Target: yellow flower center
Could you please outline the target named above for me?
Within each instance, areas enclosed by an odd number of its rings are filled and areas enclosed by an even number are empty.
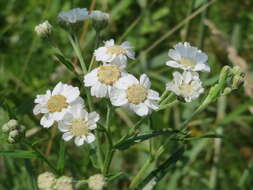
[[[130,87],[129,87],[126,92],[128,101],[131,103],[136,104],[138,104],[144,101],[147,97],[147,89],[141,85],[134,85]]]
[[[118,66],[107,65],[107,67],[105,64],[104,66],[100,66],[97,75],[98,73],[98,78],[100,82],[105,84],[107,85],[111,85],[119,79],[121,75],[120,71]]]
[[[70,127],[70,130],[74,136],[87,136],[89,132],[89,127],[87,123],[88,122],[83,121],[85,120],[79,119],[77,119],[73,121]]]
[[[107,53],[115,54],[119,55],[120,54],[124,54],[125,53],[125,49],[118,45],[114,45],[112,46],[108,46],[107,49]]]
[[[193,59],[184,57],[180,60],[180,64],[182,64],[184,66],[191,67],[191,68],[195,66],[196,64],[196,63]]]
[[[184,83],[180,86],[179,85],[179,89],[184,93],[182,94],[192,94],[193,90],[191,85],[186,83]]]
[[[66,99],[67,98],[61,95],[55,95],[51,97],[47,102],[47,106],[50,113],[56,112],[60,112],[61,111],[65,108],[67,108],[69,104],[67,103]]]

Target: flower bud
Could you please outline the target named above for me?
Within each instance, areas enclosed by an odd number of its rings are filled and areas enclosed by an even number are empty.
[[[13,138],[14,139],[19,136],[19,132],[16,128],[15,130],[13,130],[9,133],[9,137]]]
[[[95,174],[97,175],[94,175],[90,177],[89,177],[88,181],[88,185],[91,190],[102,190],[106,185],[105,177],[104,176],[100,174]]]
[[[55,187],[57,190],[71,190],[75,189],[73,187],[73,181],[71,177],[65,176],[61,176],[61,177],[57,179]]]
[[[236,66],[235,65],[232,69],[232,73],[235,75],[241,75],[243,72],[241,68],[242,67]]]
[[[47,38],[51,35],[52,31],[52,26],[47,20],[41,24],[37,25],[34,30],[35,30],[35,31],[39,37],[43,38]]]
[[[227,94],[231,93],[232,89],[228,87],[226,87],[223,92],[222,95],[229,95]]]
[[[14,138],[10,136],[8,138],[8,142],[12,144],[14,144],[16,142]]]
[[[243,82],[243,77],[242,77],[239,75],[235,75],[233,78],[232,85],[232,89],[238,89]]]
[[[8,133],[10,131],[10,127],[9,127],[8,123],[6,123],[2,126],[2,130],[4,133]]]
[[[8,123],[9,127],[13,128],[11,127],[15,127],[14,128],[18,125],[18,121],[13,119],[11,119],[11,121],[10,119]]]
[[[45,173],[40,174],[37,179],[38,188],[43,189],[53,189],[56,181],[56,179],[54,175],[55,174],[53,174],[49,172],[45,172]]]
[[[94,27],[96,31],[99,31],[106,27],[109,21],[110,17],[110,15],[109,14],[98,10],[95,10],[90,13],[90,17],[92,20],[93,27]]]

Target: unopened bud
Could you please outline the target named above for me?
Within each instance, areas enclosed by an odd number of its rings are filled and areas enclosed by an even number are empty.
[[[228,87],[226,87],[223,92],[222,95],[229,95],[227,94],[231,93],[232,89]]]
[[[34,29],[38,36],[42,38],[46,38],[50,36],[52,32],[52,28],[53,28],[51,24],[47,21],[47,20],[41,24],[38,25],[34,28],[36,29]]]
[[[73,187],[73,181],[71,177],[66,176],[62,176],[58,179],[57,179],[55,187],[57,190],[71,190],[75,189]]]
[[[89,177],[88,181],[88,185],[91,190],[102,190],[106,185],[106,181],[104,176],[100,174],[95,174],[97,175],[94,175],[90,177]]]
[[[18,121],[13,119],[12,119],[10,120],[9,120],[8,124],[12,129],[12,127],[16,127],[18,125]]]
[[[13,130],[9,133],[9,137],[11,137],[15,139],[18,135],[19,137],[19,131],[17,130]]]
[[[239,75],[235,75],[233,78],[232,84],[232,88],[234,89],[238,89],[239,87],[243,82],[243,77],[242,77]]]
[[[5,123],[2,127],[2,131],[5,133],[8,133],[10,130],[10,128],[7,122],[6,125]]]
[[[53,174],[49,172],[44,172],[46,173],[43,173],[38,176],[37,183],[39,188],[42,189],[53,189],[54,185],[55,185],[56,179],[54,175],[55,174]]]
[[[232,73],[235,75],[241,75],[243,72],[241,68],[242,67],[236,66],[235,65],[232,69]]]
[[[12,144],[15,143],[15,139],[10,136],[8,138],[8,142]]]

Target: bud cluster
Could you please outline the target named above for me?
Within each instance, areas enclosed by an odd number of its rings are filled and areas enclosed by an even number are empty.
[[[20,138],[24,136],[25,128],[25,126],[21,125],[19,125],[17,120],[11,119],[13,120],[10,120],[2,126],[2,131],[6,134],[8,135],[8,142],[14,144],[12,143],[16,143]]]

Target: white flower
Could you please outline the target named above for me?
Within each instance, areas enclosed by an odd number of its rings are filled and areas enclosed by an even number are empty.
[[[38,25],[34,28],[36,29],[34,29],[38,36],[42,37],[46,37],[50,35],[52,31],[52,26],[47,20],[41,24]]]
[[[95,10],[90,13],[90,18],[97,21],[108,21],[110,19],[110,15],[109,14],[98,10]]]
[[[129,74],[129,75],[125,76],[118,80],[115,84],[115,88],[112,89],[110,97],[111,103],[115,106],[126,106],[133,110],[137,115],[142,116],[148,115],[151,111],[153,109],[155,110],[159,108],[158,107],[157,100],[159,100],[159,93],[155,91],[150,89],[151,85],[151,83],[147,75],[143,74],[140,76],[140,80],[138,81],[134,76]]]
[[[95,112],[88,113],[81,105],[75,105],[77,106],[73,106],[71,110],[66,114],[62,121],[58,122],[58,126],[60,131],[64,133],[62,137],[65,141],[68,141],[75,137],[74,141],[77,146],[79,146],[83,145],[85,140],[88,143],[92,143],[95,139],[95,137],[93,133],[91,133],[92,129],[93,131],[97,126],[96,122],[100,119],[99,115]]]
[[[89,18],[89,16],[88,12],[86,8],[75,8],[73,9],[59,13],[58,17],[59,21],[65,23],[70,24],[74,24],[82,21]]]
[[[105,177],[104,176],[100,174],[95,174],[97,175],[94,175],[90,177],[89,177],[88,181],[88,185],[91,190],[102,190],[106,185]]]
[[[57,179],[55,187],[57,190],[71,190],[75,189],[73,187],[73,181],[71,177],[65,176],[61,176],[61,177]]]
[[[169,61],[168,62],[167,60],[166,65],[176,68],[180,68],[184,70],[197,71],[201,71],[210,72],[210,68],[209,66],[205,64],[207,62],[208,58],[208,56],[200,50],[195,47],[192,47],[189,43],[185,42],[183,43],[179,43],[174,46],[174,49],[170,49],[168,54],[170,58],[174,59]]]
[[[99,31],[106,27],[109,21],[110,17],[110,15],[109,14],[98,10],[95,10],[90,13],[90,18],[91,18],[93,22],[92,21],[93,26],[95,29],[95,30]]]
[[[100,98],[105,97],[109,97],[110,95],[111,90],[116,81],[118,81],[121,77],[126,75],[127,73],[122,70],[119,66],[110,64],[105,64],[93,70],[89,73],[84,76],[84,85],[87,87],[91,87],[91,95]]]
[[[42,95],[37,95],[37,96],[35,100],[36,105],[33,110],[33,113],[36,115],[41,113],[45,115],[41,118],[41,119],[40,123],[43,127],[48,128],[52,126],[54,122],[54,121],[58,121],[62,120],[65,114],[69,111],[72,106],[76,104],[80,104],[83,105],[83,101],[81,97],[79,96],[80,94],[78,87],[74,87],[70,85],[64,84],[60,82],[55,86],[55,87],[52,92],[49,90],[46,91],[46,94]]]
[[[99,47],[99,48],[95,50],[94,54],[96,58],[97,61],[101,61],[107,63],[115,64],[121,66],[126,66],[127,62],[127,57],[132,58],[130,59],[135,59],[135,54],[132,47],[129,42],[126,41],[121,44],[122,45],[117,45],[115,44],[113,39],[109,40],[104,42],[106,46]]]
[[[56,177],[54,176],[55,175],[49,172],[45,172],[45,173],[40,174],[37,179],[38,188],[42,190],[52,190],[54,186],[56,181]]]
[[[199,77],[198,73],[195,72],[185,71],[184,70],[183,74],[176,72],[173,73],[174,80],[173,81],[166,84],[166,89],[175,93],[175,94],[184,98],[186,102],[190,102],[194,99],[198,98],[200,94],[204,92],[204,88],[202,87],[202,83]]]

